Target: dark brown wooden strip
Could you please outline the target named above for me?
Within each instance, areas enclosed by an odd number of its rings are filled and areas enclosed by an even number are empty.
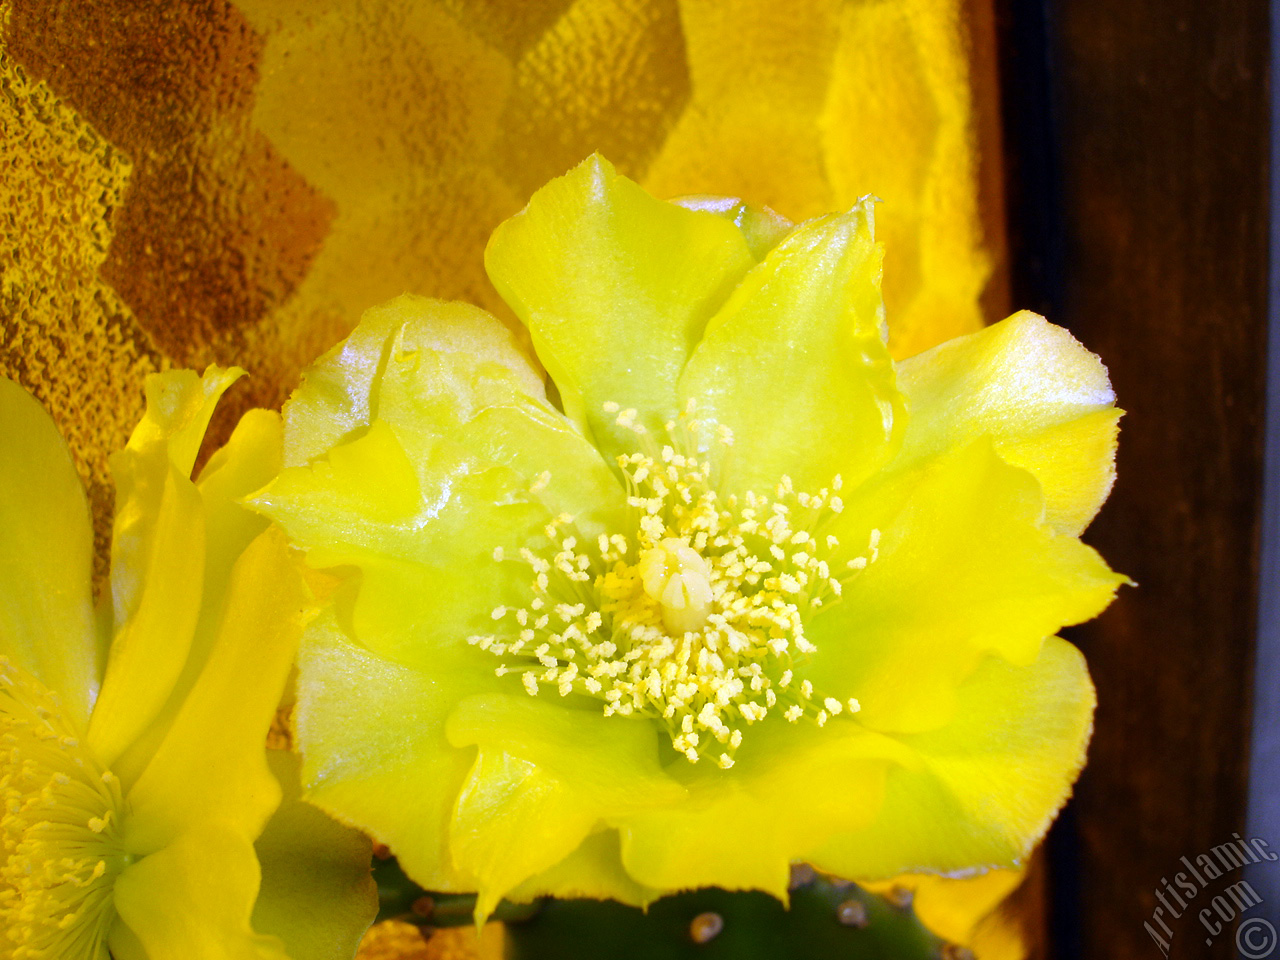
[[[1161,953],[1146,929],[1163,894],[1182,918],[1165,913],[1173,957],[1234,956],[1231,929],[1211,938],[1195,914],[1240,873],[1212,882],[1182,910],[1161,883],[1244,827],[1256,598],[1267,327],[1268,7],[1264,0],[1079,0],[1050,6],[1044,26],[1044,56],[1037,62],[1032,38],[1040,10],[1004,3],[1006,133],[1013,176],[1011,235],[1015,298],[1031,296],[1107,362],[1124,409],[1118,483],[1112,499],[1087,536],[1116,567],[1138,580],[1101,619],[1076,632],[1098,686],[1100,703],[1089,765],[1076,793],[1073,836],[1057,838],[1076,863],[1054,863],[1057,908],[1069,911],[1056,943],[1060,957],[1151,958]]]

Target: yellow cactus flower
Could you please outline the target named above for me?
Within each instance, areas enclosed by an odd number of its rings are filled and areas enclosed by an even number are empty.
[[[785,898],[792,860],[849,878],[886,878],[905,871],[959,872],[1019,862],[1048,826],[1082,765],[1095,697],[1081,655],[1054,632],[1102,611],[1123,579],[1077,539],[1110,490],[1118,413],[1103,365],[1062,330],[1026,312],[895,365],[887,351],[872,203],[795,225],[766,210],[712,197],[661,203],[595,156],[541,190],[491,237],[485,263],[496,288],[527,328],[552,388],[500,322],[473,306],[406,297],[367,312],[353,334],[312,367],[285,409],[285,470],[251,502],[281,525],[311,563],[345,578],[301,643],[297,726],[308,798],[390,846],[410,875],[429,889],[480,891],[479,916],[503,897],[590,896],[640,903],[689,887],[759,888]]]
[[[17,960],[206,960],[284,958],[286,941],[294,959],[351,956],[376,907],[366,841],[327,821],[305,837],[296,826],[322,814],[281,796],[293,778],[286,755],[269,761],[265,738],[280,699],[310,600],[280,532],[235,502],[270,479],[280,463],[280,422],[277,414],[254,410],[193,482],[190,473],[216,402],[241,371],[212,368],[202,378],[187,370],[148,378],[146,415],[112,463],[117,492],[109,600],[97,617],[91,603],[92,532],[85,498],[66,447],[45,410],[16,384],[0,377],[0,847],[0,952]],[[323,921],[323,946],[301,927],[318,917]],[[268,882],[261,891],[258,841]]]

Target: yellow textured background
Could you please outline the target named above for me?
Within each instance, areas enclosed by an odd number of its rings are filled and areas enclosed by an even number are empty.
[[[656,194],[720,193],[744,196],[797,220],[849,205],[866,192],[881,198],[876,227],[886,243],[885,296],[898,356],[978,326],[1005,306],[1000,271],[1003,256],[990,6],[983,0],[250,0],[7,0],[0,2],[0,212],[0,371],[29,387],[60,422],[90,492],[101,547],[112,507],[105,456],[123,444],[142,407],[142,377],[165,366],[238,363],[251,371],[214,428],[223,431],[250,404],[278,405],[305,364],[350,329],[364,308],[406,291],[476,302],[505,315],[482,271],[487,235],[540,185],[597,149]],[[398,927],[373,933],[367,957],[473,956],[470,933],[440,934],[430,947]]]

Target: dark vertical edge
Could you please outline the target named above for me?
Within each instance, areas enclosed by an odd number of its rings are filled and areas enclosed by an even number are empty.
[[[1013,308],[1030,309],[1052,318],[1060,301],[1062,261],[1056,136],[1052,95],[1048,11],[1041,0],[995,0],[998,43],[1008,245],[1010,256],[1009,277]]]
[[[1268,365],[1280,376],[1280,362],[1267,356],[1271,104],[1268,96],[1269,0],[999,0],[1014,299],[1065,325],[1108,363],[1124,418],[1114,495],[1085,538],[1141,586],[1124,590],[1109,612],[1070,635],[1086,653],[1100,698],[1088,768],[1050,840],[1051,938],[1057,958],[1146,958],[1163,952],[1146,927],[1162,910],[1172,957],[1228,957],[1236,954],[1230,924],[1213,936],[1198,922],[1198,912],[1241,875],[1234,869],[1180,906],[1165,887],[1192,860],[1245,829],[1248,798],[1254,655],[1261,599],[1263,624],[1260,687],[1264,692],[1252,790],[1256,818],[1275,813],[1273,747],[1265,724],[1275,708],[1277,599],[1272,587],[1259,596],[1259,535],[1262,512],[1264,415],[1268,402]],[[1280,480],[1273,469],[1267,522],[1280,527]],[[1254,911],[1278,921],[1280,895]],[[1279,552],[1267,555],[1268,585],[1278,571]]]
[[[1062,278],[1062,234],[1055,120],[1052,92],[1048,9],[1040,0],[996,0],[996,10],[1008,247],[1008,281],[1014,309],[1031,309],[1055,320],[1061,320]],[[1046,839],[1041,852],[1045,896],[1042,940],[1031,957],[1045,956],[1059,960],[1074,960],[1081,955],[1080,867],[1075,807],[1068,803]]]
[[[1022,304],[1013,300],[1012,271],[1015,267],[1009,255],[1009,159],[1014,156],[1008,149],[1006,107],[1012,96],[1003,87],[1011,78],[1004,66],[1011,47],[1005,13],[994,0],[964,0],[961,7],[970,67],[969,76],[973,107],[973,139],[976,146],[978,205],[983,227],[983,245],[992,258],[992,270],[980,302],[987,322],[997,322]],[[1019,930],[1028,960],[1046,960],[1052,940],[1049,924],[1049,878],[1044,847],[1031,857],[1022,883],[1000,908],[1003,916]],[[1029,105],[1019,100],[1024,109]]]
[[[1255,657],[1254,722],[1251,749],[1248,818],[1248,837],[1264,839],[1280,853],[1280,165],[1277,161],[1276,139],[1280,134],[1280,101],[1272,82],[1270,100],[1270,213],[1269,328],[1265,449],[1258,616],[1258,643]],[[1247,878],[1266,903],[1280,904],[1280,868],[1266,861],[1250,867]],[[1280,0],[1271,0],[1270,75],[1274,79],[1280,58]]]
[[[1238,870],[1205,881],[1186,904],[1169,895],[1185,856],[1192,860],[1245,829],[1258,588],[1266,370],[1269,167],[1269,0],[1051,0],[1047,19],[1053,199],[1045,283],[1053,316],[1105,360],[1124,409],[1116,491],[1085,538],[1140,586],[1123,590],[1111,609],[1074,635],[1089,660],[1099,697],[1095,734],[1073,806],[1077,909],[1061,956],[1144,958],[1162,953],[1158,933],[1173,957],[1229,957],[1236,954],[1230,924],[1215,932],[1201,926],[1197,913],[1241,876]]]

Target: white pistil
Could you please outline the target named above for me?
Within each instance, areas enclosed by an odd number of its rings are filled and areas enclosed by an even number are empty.
[[[666,538],[654,547],[644,550],[639,557],[638,570],[646,595],[660,604],[663,623],[669,633],[677,636],[700,630],[706,622],[712,603],[711,573],[704,559],[682,539]]]

